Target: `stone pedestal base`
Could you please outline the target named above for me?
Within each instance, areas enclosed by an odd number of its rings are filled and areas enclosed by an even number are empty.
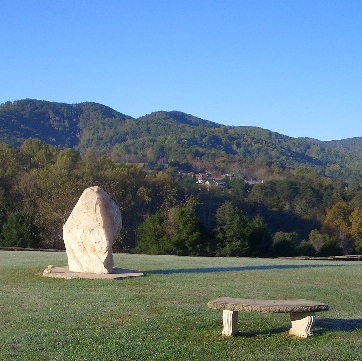
[[[295,336],[303,338],[306,338],[312,336],[312,328],[314,323],[315,317],[316,316],[312,313],[290,313],[290,317],[292,325],[291,330],[290,328],[289,334]]]
[[[54,267],[53,265],[49,265],[43,272],[43,276],[48,277],[54,278],[75,279],[119,279],[123,278],[143,276],[144,274],[138,271],[128,270],[116,268],[113,269],[112,273],[100,274],[89,273],[77,272],[70,272],[68,267]]]

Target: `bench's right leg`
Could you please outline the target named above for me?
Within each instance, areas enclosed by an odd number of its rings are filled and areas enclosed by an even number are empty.
[[[305,338],[312,336],[312,329],[315,318],[315,317],[314,313],[290,313],[290,317],[292,325],[291,330],[290,328],[289,334],[295,336]]]
[[[225,336],[233,336],[238,333],[237,320],[238,322],[238,313],[237,311],[223,310],[223,328],[222,335]]]

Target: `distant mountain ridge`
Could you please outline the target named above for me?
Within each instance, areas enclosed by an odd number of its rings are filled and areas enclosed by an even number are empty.
[[[362,137],[355,137],[351,138],[338,140],[327,141],[321,142],[324,144],[331,148],[331,149],[340,150],[362,157]]]
[[[90,126],[89,121],[97,122],[96,120],[102,121],[102,127],[113,126],[131,117],[129,117],[101,104],[93,103],[68,104],[64,103],[51,102],[40,100],[25,99],[13,102],[6,102],[0,106],[0,140],[10,145],[15,146],[21,145],[24,140],[30,138],[36,138],[54,146],[65,147],[78,147],[81,140],[81,132]],[[111,119],[113,124],[109,124]]]
[[[101,104],[90,102],[75,104],[60,103],[41,100],[24,99],[0,105],[0,142],[18,148],[27,138],[36,138],[46,143],[62,148],[76,148],[82,151],[91,148],[102,154],[109,154],[117,161],[165,163],[169,162],[188,163],[202,162],[206,164],[214,164],[217,159],[224,157],[228,163],[236,160],[264,158],[271,162],[277,162],[287,167],[296,168],[300,166],[309,166],[330,177],[354,179],[360,180],[362,167],[362,137],[333,141],[321,141],[314,139],[290,137],[264,129],[250,126],[226,126],[177,111],[159,111],[148,114],[136,119]]]

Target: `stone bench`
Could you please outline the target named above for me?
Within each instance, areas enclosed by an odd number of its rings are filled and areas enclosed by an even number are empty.
[[[315,312],[326,311],[330,308],[327,304],[302,299],[290,300],[265,300],[245,299],[222,297],[209,302],[208,303],[208,307],[212,309],[219,309],[223,310],[223,328],[222,335],[227,336],[232,336],[238,333],[237,321],[238,319],[238,312],[251,312],[274,313],[289,313],[292,325],[292,326],[288,334],[299,337],[306,338],[312,335],[312,328],[315,318]]]

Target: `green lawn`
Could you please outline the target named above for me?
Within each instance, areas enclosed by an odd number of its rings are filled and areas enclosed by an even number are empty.
[[[117,267],[144,271],[147,276],[120,280],[70,280],[46,278],[41,275],[47,265],[65,266],[67,262],[66,253],[38,252],[18,252],[0,251],[0,360],[159,360],[226,360],[314,360],[362,360],[362,262],[309,261],[236,258],[207,258],[135,255],[114,255]],[[208,301],[221,296],[249,298],[303,298],[329,303],[330,311],[317,314],[318,320],[314,328],[315,336],[307,339],[297,339],[287,336],[290,323],[288,314],[239,313],[240,336],[232,338],[222,338],[222,311],[208,309],[206,305]]]

